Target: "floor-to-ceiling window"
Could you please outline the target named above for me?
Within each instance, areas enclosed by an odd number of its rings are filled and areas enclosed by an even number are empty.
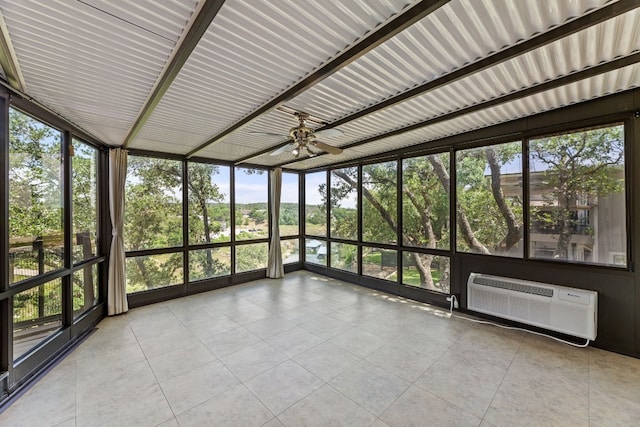
[[[397,183],[398,161],[389,161],[381,163],[368,164],[362,165],[362,207],[361,216],[363,245],[362,250],[362,275],[395,282],[398,277],[397,273],[398,211],[398,188]],[[388,247],[393,245],[393,249]]]
[[[305,229],[305,262],[320,265],[326,265],[327,261],[327,205],[326,200],[327,178],[327,172],[319,172],[306,174],[305,179],[304,197],[305,197],[304,219]]]
[[[12,107],[9,113],[10,122],[9,161],[9,285],[34,282],[34,286],[28,288],[13,296],[13,360],[19,359],[26,353],[60,330],[63,324],[62,313],[62,279],[58,277],[51,280],[45,280],[46,274],[62,270],[64,266],[66,248],[64,244],[64,217],[63,182],[64,178],[63,159],[63,133],[56,129]]]
[[[402,159],[402,185],[401,189],[402,205],[402,244],[405,248],[402,254],[402,284],[408,286],[444,293],[449,293],[451,276],[450,267],[450,210],[449,183],[451,174],[450,167],[450,154],[445,152]]]
[[[100,228],[99,177],[99,153],[96,148],[78,139],[73,138],[74,154],[72,158],[72,225],[73,265],[82,267],[73,273],[73,304],[74,318],[79,316],[98,302],[99,294],[99,264],[93,262],[99,254],[99,244],[102,237],[99,232]]]
[[[181,249],[183,241],[182,194],[183,189],[181,161],[137,156],[129,156],[125,191],[124,236],[125,249],[127,253],[126,272],[128,293],[132,293],[183,284],[183,253]]]
[[[230,167],[221,165],[188,162],[188,217],[189,239],[190,244],[188,277],[190,282],[231,275],[231,206],[230,195],[231,185]]]
[[[11,390],[31,375],[42,361],[51,358],[102,316],[101,310],[96,309],[105,296],[101,294],[101,277],[104,259],[101,236],[100,200],[102,195],[101,164],[104,155],[97,146],[73,135],[67,125],[37,108],[23,107],[19,99],[16,104],[8,107],[8,141],[4,149],[7,156],[7,162],[2,168],[6,198],[2,203],[8,211],[3,221],[3,239],[7,239],[2,279],[2,327],[10,328],[8,341],[1,343],[2,370],[8,370],[9,376],[6,383]],[[50,117],[43,120],[40,115]]]
[[[125,219],[124,236],[127,261],[127,291],[134,306],[212,288],[229,285],[237,282],[237,274],[242,274],[242,281],[266,272],[270,234],[269,174],[267,169],[259,168],[236,167],[226,164],[151,156],[147,153],[138,154],[134,151],[128,156],[128,169],[125,190]],[[283,176],[283,188],[280,211],[281,246],[284,264],[299,264],[300,229],[299,178],[298,173],[286,172]]]
[[[282,186],[279,221],[279,226],[283,264],[291,264],[300,262],[300,242],[299,238],[300,234],[300,216],[299,195],[300,191],[299,184],[299,175],[295,173],[282,172]]]
[[[240,273],[263,269],[266,269],[268,256],[269,218],[269,203],[268,174],[267,170],[236,167],[234,176],[235,192],[235,237],[236,241],[235,252],[235,272]]]

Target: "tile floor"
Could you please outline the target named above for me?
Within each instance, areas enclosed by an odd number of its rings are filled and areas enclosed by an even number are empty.
[[[447,317],[445,311],[305,272],[295,272],[280,280],[265,280],[136,309],[122,316],[105,319],[85,342],[0,415],[1,426],[269,426],[546,426],[640,426],[640,361],[592,348],[578,349],[536,336]]]

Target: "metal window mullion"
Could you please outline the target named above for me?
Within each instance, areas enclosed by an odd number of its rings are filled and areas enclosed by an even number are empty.
[[[5,230],[0,240],[0,292],[9,289],[9,245],[8,243],[9,235],[8,231],[9,221],[8,215],[9,211],[9,183],[8,179],[9,171],[9,101],[7,95],[3,94],[0,97],[0,176],[2,176],[0,191],[0,229]],[[5,371],[11,374],[13,354],[13,348],[12,335],[13,323],[11,302],[12,298],[8,297],[0,301],[0,336],[0,372]],[[0,390],[0,395],[6,390]]]
[[[530,237],[530,187],[529,189],[530,180],[529,146],[531,138],[523,138],[521,143],[522,157],[522,186],[523,220],[522,224],[523,230],[523,241],[523,259],[530,259],[530,249],[529,245]]]
[[[357,180],[356,184],[357,198],[356,211],[357,209],[357,231],[356,235],[357,251],[357,273],[360,277],[362,274],[362,246],[363,238],[362,240],[363,230],[363,193],[362,189],[363,185],[363,165],[359,164],[357,167]]]
[[[330,265],[331,255],[331,246],[330,242],[331,234],[331,195],[331,170],[327,170],[325,173],[326,191],[326,219],[325,217],[326,223],[325,239],[327,251],[326,258],[326,263],[325,267],[328,269]]]
[[[634,200],[638,200],[633,196],[636,189],[635,183],[640,182],[637,177],[633,175],[637,173],[637,169],[640,162],[637,158],[640,151],[635,148],[634,142],[640,138],[640,110],[636,110],[631,118],[624,121],[623,129],[624,135],[625,188],[626,218],[626,228],[627,267],[629,271],[633,272],[635,267],[635,256],[634,243],[640,240],[635,238],[637,227],[633,224],[637,224],[636,218],[638,211],[635,207]],[[640,301],[640,290],[638,290],[638,301]],[[638,335],[640,338],[640,328],[638,328]],[[640,101],[640,95],[636,98]],[[638,317],[640,320],[640,313]]]
[[[404,232],[403,217],[404,213],[403,204],[403,158],[398,157],[396,165],[396,192],[397,190],[396,199],[397,206],[396,209],[396,225],[397,223],[396,238],[396,278],[398,285],[402,284],[402,260],[403,254],[401,249],[404,244]]]
[[[98,157],[98,171],[97,175],[98,193],[97,197],[98,203],[98,228],[99,232],[98,239],[98,245],[101,255],[106,257],[106,261],[101,263],[99,279],[99,301],[107,301],[107,295],[108,270],[112,233],[109,197],[109,150],[100,150]]]
[[[70,272],[62,278],[62,323],[63,327],[71,326],[73,320],[73,301],[72,284],[73,275],[71,272],[73,261],[73,241],[72,237],[73,231],[72,180],[72,139],[70,131],[65,131],[62,136],[63,143],[61,149],[62,158],[63,206],[63,262],[65,270]]]
[[[188,288],[189,284],[189,228],[188,220],[189,208],[188,198],[189,196],[188,192],[189,186],[188,162],[184,159],[181,163],[182,167],[182,171],[181,175],[182,179],[182,217],[183,261],[183,277],[185,293]]]
[[[457,246],[457,177],[456,152],[452,145],[449,149],[449,176],[450,180],[449,197],[449,234],[449,266],[450,270],[449,275],[449,292],[452,294],[460,294],[463,290],[458,288],[458,283],[455,279],[456,277],[455,273],[456,265],[455,259]]]
[[[231,268],[230,268],[232,280],[235,276],[236,272],[236,241],[235,237],[236,233],[236,222],[235,213],[236,209],[235,204],[235,175],[236,167],[230,166],[229,178],[230,182],[230,219],[231,224],[230,241],[231,249],[230,253],[231,257]]]
[[[272,217],[272,211],[273,207],[271,197],[271,174],[274,169],[267,170],[267,222],[268,234],[267,232],[268,245],[267,249],[268,253],[273,243],[273,234],[272,232],[273,226],[277,226],[279,229],[279,224],[273,224]],[[281,178],[281,189],[282,187],[282,176]],[[269,263],[267,259],[267,264]],[[268,271],[268,265],[267,266]]]
[[[306,179],[305,181],[306,174],[299,172],[297,173],[298,179],[298,234],[299,254],[298,259],[300,264],[306,263],[306,252],[304,243],[306,235],[306,194],[305,189]]]

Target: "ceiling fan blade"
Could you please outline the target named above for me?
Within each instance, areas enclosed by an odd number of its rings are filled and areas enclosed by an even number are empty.
[[[329,137],[336,137],[344,135],[344,132],[334,128],[330,128],[321,130],[318,131],[313,133],[318,137],[326,138]]]
[[[282,137],[286,137],[286,135],[275,133],[266,132],[256,131],[250,131],[249,134],[259,135],[266,136],[273,136]]]
[[[291,142],[291,143],[284,145],[279,148],[276,149],[269,154],[273,156],[274,156],[282,154],[288,151],[290,151],[297,147],[297,145],[295,142]]]
[[[340,154],[344,151],[340,148],[329,145],[319,141],[314,141],[313,144],[314,146],[331,154],[336,154],[334,155]]]

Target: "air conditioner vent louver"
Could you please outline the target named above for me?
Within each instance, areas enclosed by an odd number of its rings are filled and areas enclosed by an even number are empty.
[[[534,286],[520,283],[516,283],[512,281],[494,279],[486,276],[476,276],[474,279],[474,283],[486,286],[516,291],[519,292],[548,297],[553,297],[553,289]]]
[[[592,291],[504,277],[494,276],[475,273],[471,273],[467,282],[467,309],[567,334],[592,340],[596,338],[597,326],[597,293]]]

